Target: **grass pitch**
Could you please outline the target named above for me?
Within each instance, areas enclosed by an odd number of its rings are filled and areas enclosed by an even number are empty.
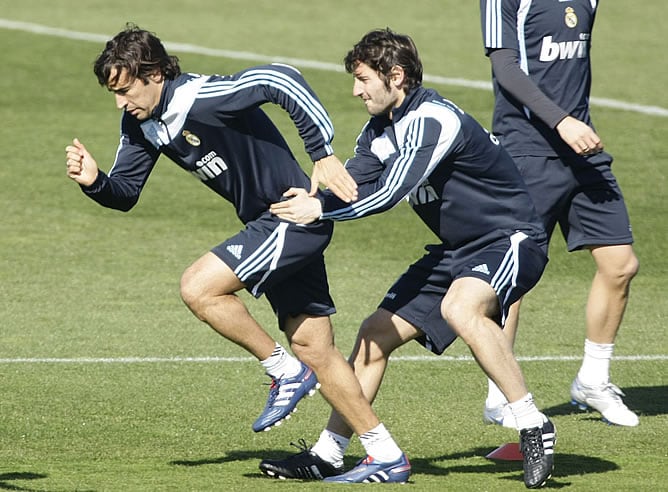
[[[116,148],[119,116],[108,93],[97,85],[90,66],[103,43],[67,31],[111,36],[129,20],[156,32],[165,41],[238,52],[339,64],[347,49],[369,29],[388,26],[413,35],[422,54],[426,73],[441,77],[488,81],[489,65],[482,53],[476,2],[422,0],[411,4],[392,0],[379,4],[354,2],[186,1],[140,2],[0,0],[0,30],[3,70],[0,80],[0,138],[6,150],[0,163],[0,279],[2,334],[0,349],[0,490],[62,491],[245,490],[322,490],[326,484],[272,481],[259,473],[258,461],[296,450],[288,444],[302,437],[313,443],[325,424],[329,408],[320,395],[303,401],[292,420],[268,433],[254,434],[249,427],[264,405],[267,389],[260,366],[193,318],[178,298],[178,280],[183,269],[201,254],[241,228],[230,207],[166,160],[157,165],[139,204],[129,215],[103,209],[84,197],[65,176],[63,147],[77,135],[89,148],[104,169],[108,169]],[[625,102],[622,110],[597,103],[592,114],[608,150],[616,157],[614,168],[630,209],[641,270],[632,287],[631,300],[618,341],[611,375],[626,393],[629,406],[640,414],[641,426],[631,429],[605,426],[595,414],[576,412],[568,403],[568,388],[582,356],[584,303],[593,269],[587,253],[566,254],[561,237],[555,236],[546,275],[524,303],[517,353],[537,402],[556,423],[559,435],[554,476],[548,487],[576,490],[661,490],[667,481],[665,439],[668,423],[666,312],[666,143],[668,97],[663,89],[668,73],[660,55],[662,0],[649,0],[632,9],[620,2],[602,2],[594,35],[594,97]],[[445,358],[433,359],[415,343],[401,349],[391,364],[375,408],[413,462],[412,490],[524,490],[520,463],[495,463],[483,458],[493,448],[516,439],[509,430],[483,426],[480,418],[487,382],[463,345],[456,342]],[[372,311],[391,283],[433,238],[404,205],[381,216],[339,225],[327,255],[332,289],[339,311],[334,320],[339,348],[348,354],[360,321]],[[350,75],[304,65],[302,70],[329,109],[337,129],[335,147],[341,159],[348,156],[367,114],[352,96]],[[489,91],[458,85],[431,85],[489,126],[493,98]],[[258,61],[178,52],[184,70],[229,73]],[[266,302],[247,299],[254,314],[279,340],[283,340]],[[278,111],[272,111],[306,168],[309,162],[289,121]],[[15,22],[60,28],[58,35],[40,34]],[[364,452],[355,439],[346,462],[351,466]]]

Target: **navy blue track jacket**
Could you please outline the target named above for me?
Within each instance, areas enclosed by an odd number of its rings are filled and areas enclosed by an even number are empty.
[[[246,69],[231,76],[183,74],[173,80],[165,81],[160,102],[149,120],[140,121],[130,114],[124,113],[121,120],[121,137],[114,164],[108,174],[101,171],[95,183],[82,189],[91,198],[106,207],[127,211],[134,206],[159,156],[163,154],[233,204],[241,221],[247,223],[267,211],[270,204],[280,201],[284,191],[291,187],[310,188],[310,179],[303,171],[277,128],[259,106],[268,102],[280,105],[290,116],[304,142],[306,151],[314,162],[332,153],[333,125],[324,107],[296,69],[287,65],[274,64]]]
[[[346,162],[346,168],[358,183],[359,200],[348,205],[326,190],[320,196],[323,206],[322,219],[349,220],[387,210],[406,198],[420,218],[442,241],[447,249],[476,249],[520,230],[543,246],[545,234],[525,185],[512,159],[495,138],[469,115],[431,89],[419,87],[409,93],[400,107],[394,110],[392,121],[386,116],[374,116],[368,122],[358,138],[354,156]]]

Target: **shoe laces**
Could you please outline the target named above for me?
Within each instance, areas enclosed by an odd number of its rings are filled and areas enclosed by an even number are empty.
[[[294,442],[290,442],[290,445],[295,447],[301,451],[306,453],[311,451],[312,446],[308,446],[305,440],[306,439],[301,438],[299,439],[298,439],[297,443]]]
[[[279,379],[271,377],[271,383],[264,383],[265,385],[268,384],[270,385],[268,398],[267,402],[267,406],[273,406],[274,402],[279,394]]]
[[[521,450],[523,455],[527,457],[530,462],[538,461],[543,457],[544,453],[542,437],[542,432],[539,427],[534,429],[530,429],[525,432],[522,437],[522,443]]]

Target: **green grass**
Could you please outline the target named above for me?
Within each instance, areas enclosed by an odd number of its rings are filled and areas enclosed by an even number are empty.
[[[179,300],[178,281],[182,270],[209,248],[241,228],[230,207],[166,160],[159,163],[137,207],[129,215],[106,210],[87,200],[65,176],[63,147],[77,135],[107,170],[117,144],[118,116],[108,92],[98,87],[90,67],[102,44],[0,29],[3,69],[0,85],[0,137],[5,152],[0,163],[0,299],[0,490],[68,491],[189,490],[321,490],[325,484],[270,481],[256,467],[261,458],[283,456],[300,436],[313,443],[327,420],[328,406],[319,395],[304,402],[292,421],[270,433],[254,434],[249,427],[264,403],[266,388],[262,370],[242,351],[197,322]],[[666,244],[666,118],[595,106],[594,119],[608,149],[616,158],[614,169],[624,191],[632,218],[641,265],[615,354],[665,356],[658,359],[613,361],[612,378],[626,391],[628,403],[642,418],[635,430],[605,426],[595,414],[575,413],[568,404],[568,386],[579,365],[578,360],[521,361],[536,400],[556,422],[559,434],[553,487],[575,490],[656,490],[665,487],[668,395],[665,285],[668,272]],[[164,40],[221,49],[339,63],[346,51],[367,29],[388,26],[414,35],[429,74],[487,81],[490,67],[482,53],[476,2],[423,0],[414,4],[390,0],[382,4],[353,2],[189,1],[137,2],[0,0],[0,17],[90,33],[114,34],[130,19],[158,33]],[[375,408],[410,457],[414,468],[411,490],[523,490],[520,463],[496,464],[483,457],[496,446],[516,439],[511,431],[482,426],[480,412],[486,389],[481,371],[470,360],[393,361]],[[360,321],[371,312],[391,283],[433,238],[404,205],[382,216],[340,225],[327,255],[332,289],[339,311],[334,318],[339,348],[348,354]],[[668,108],[665,65],[660,57],[662,0],[652,0],[633,10],[621,2],[602,2],[594,46],[594,96]],[[562,238],[555,236],[546,275],[525,301],[517,350],[519,356],[581,356],[584,304],[593,268],[587,253],[565,254]],[[303,68],[304,73],[328,107],[337,128],[335,146],[341,159],[348,156],[367,113],[351,94],[351,79],[345,74]],[[486,124],[491,116],[492,93],[455,86],[435,87]],[[20,359],[125,358],[240,357],[240,362],[8,362]],[[230,73],[252,62],[178,53],[188,71]],[[253,312],[274,336],[283,341],[267,303],[244,296]],[[308,170],[307,158],[292,126],[280,111],[271,110]],[[417,344],[409,344],[396,355],[426,355]],[[353,439],[347,464],[362,456],[362,447]],[[446,355],[469,355],[459,342]]]

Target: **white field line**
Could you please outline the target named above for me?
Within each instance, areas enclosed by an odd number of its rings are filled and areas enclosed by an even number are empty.
[[[48,358],[0,358],[0,364],[126,364],[180,363],[225,363],[254,362],[255,358],[249,357],[100,357]],[[471,362],[475,360],[470,356],[426,356],[403,356],[391,357],[391,361],[396,362]],[[516,358],[521,362],[550,361],[554,362],[577,361],[581,360],[582,356],[520,356]],[[668,361],[668,355],[659,354],[657,355],[640,355],[614,356],[614,361]]]
[[[340,64],[286,57],[266,55],[248,52],[216,49],[189,44],[165,42],[165,47],[170,51],[234,59],[239,59],[263,63],[274,62],[290,64],[299,67],[338,72],[344,72],[344,67]],[[74,31],[32,23],[0,18],[0,28],[20,31],[69,39],[93,42],[104,44],[111,36],[100,34]],[[630,111],[655,116],[668,117],[668,109],[656,106],[648,106],[605,98],[591,97],[591,103],[598,106]],[[426,82],[491,91],[493,87],[489,81],[480,81],[425,74],[423,78]]]

